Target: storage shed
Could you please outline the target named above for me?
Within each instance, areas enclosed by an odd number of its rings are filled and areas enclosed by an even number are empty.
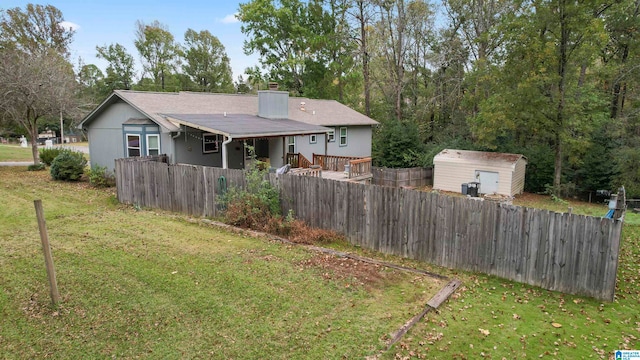
[[[446,149],[436,155],[433,160],[434,166],[433,189],[455,192],[463,192],[463,184],[479,181],[478,192],[482,194],[496,194],[512,196],[523,192],[524,188],[527,158],[520,154],[515,154]]]

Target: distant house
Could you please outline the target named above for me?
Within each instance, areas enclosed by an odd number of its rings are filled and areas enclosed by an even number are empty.
[[[524,192],[524,187],[527,158],[520,154],[515,154],[446,149],[434,156],[434,189],[461,193],[462,183],[479,182],[479,194],[498,194],[512,196]]]
[[[228,168],[245,168],[252,157],[246,145],[250,146],[258,159],[268,162],[271,167],[280,167],[286,163],[288,154],[298,154],[310,160],[314,154],[357,157],[369,157],[371,153],[372,126],[378,125],[376,121],[336,101],[299,98],[290,98],[287,92],[277,91],[260,91],[257,96],[247,95],[199,93],[186,92],[164,93],[117,90],[82,120],[79,126],[87,133],[91,163],[113,169],[115,158],[166,154],[171,163],[183,163]]]

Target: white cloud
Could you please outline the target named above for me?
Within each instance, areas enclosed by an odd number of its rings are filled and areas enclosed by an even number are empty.
[[[79,25],[72,22],[66,21],[62,21],[64,22],[59,23],[59,25],[68,31],[77,31],[81,28],[80,27]]]
[[[219,21],[225,24],[231,24],[239,22],[238,18],[237,17],[238,13],[233,13],[235,14],[230,14],[226,16],[222,19]]]

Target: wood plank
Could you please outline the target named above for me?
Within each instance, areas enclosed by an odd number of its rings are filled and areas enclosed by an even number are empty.
[[[461,281],[457,279],[453,279],[435,295],[426,304],[435,309],[436,309],[450,297],[456,290],[461,284]]]

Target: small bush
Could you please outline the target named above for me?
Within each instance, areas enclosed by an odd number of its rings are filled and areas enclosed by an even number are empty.
[[[59,155],[64,152],[70,152],[71,150],[63,148],[44,148],[46,149],[41,149],[39,152],[39,156],[41,161],[48,166],[51,166],[54,159]]]
[[[50,172],[53,179],[67,181],[78,181],[82,177],[87,161],[84,157],[84,153],[67,150],[60,153],[53,161],[51,165]]]
[[[28,166],[27,170],[30,171],[40,171],[45,169],[45,164],[43,163],[39,163],[37,164],[32,164]]]
[[[88,174],[89,182],[92,186],[97,187],[110,187],[115,186],[115,175],[109,171],[108,171],[106,167],[95,165],[88,170]]]

